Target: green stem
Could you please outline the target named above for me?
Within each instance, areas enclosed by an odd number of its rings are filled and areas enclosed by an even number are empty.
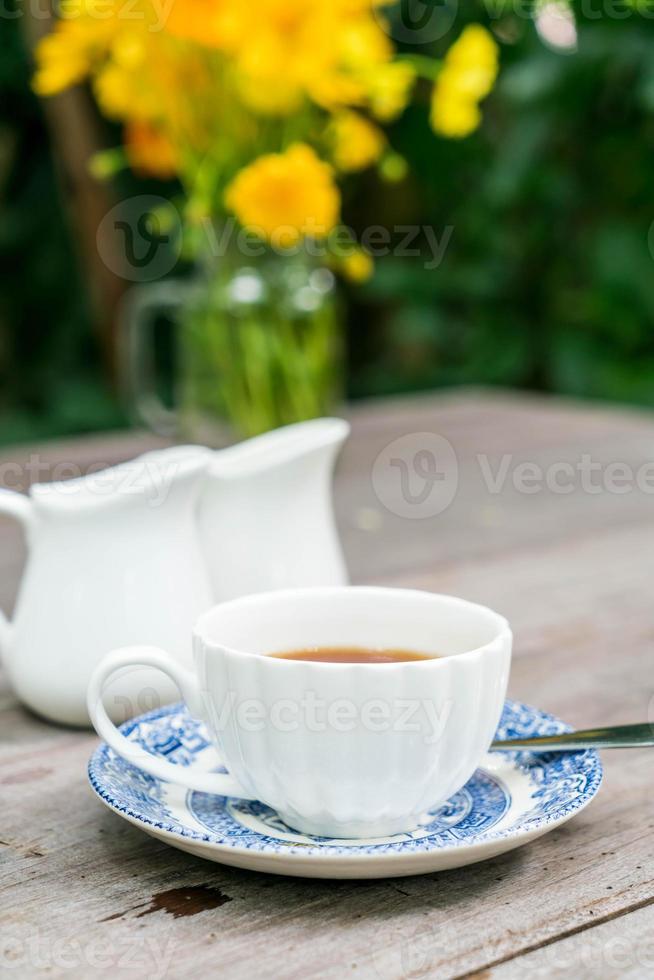
[[[397,55],[397,60],[409,63],[414,69],[417,76],[432,82],[435,81],[442,65],[442,60],[429,57],[425,55],[413,54],[406,53]]]
[[[334,388],[335,334],[338,320],[330,300],[313,313],[294,313],[281,294],[273,289],[267,304],[235,312],[226,305],[224,271],[220,279],[206,282],[206,294],[199,307],[189,310],[184,331],[184,399],[191,415],[229,420],[239,435],[248,436],[288,423],[318,416],[327,411]]]

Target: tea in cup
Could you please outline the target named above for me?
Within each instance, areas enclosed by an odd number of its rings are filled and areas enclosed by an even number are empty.
[[[160,649],[131,646],[108,655],[94,673],[88,692],[88,708],[96,730],[118,754],[156,777],[202,792],[259,800],[275,809],[288,826],[310,835],[341,838],[371,838],[415,830],[430,812],[464,786],[483,758],[495,734],[503,706],[510,667],[512,636],[507,620],[489,609],[454,597],[418,591],[376,587],[298,588],[258,594],[222,603],[201,616],[193,632],[195,671],[189,671]],[[116,671],[145,666],[158,667],[176,683],[191,714],[203,720],[228,772],[201,771],[167,762],[127,739],[110,721],[102,702],[102,687]]]

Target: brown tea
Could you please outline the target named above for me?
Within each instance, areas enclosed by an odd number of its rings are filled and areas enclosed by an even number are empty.
[[[384,664],[435,659],[438,654],[427,654],[405,649],[386,649],[351,647],[317,647],[270,654],[274,657],[289,660],[340,664]]]

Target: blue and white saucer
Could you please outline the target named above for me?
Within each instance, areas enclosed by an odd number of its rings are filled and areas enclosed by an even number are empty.
[[[425,816],[423,827],[410,833],[372,840],[341,840],[306,836],[291,829],[265,804],[192,791],[160,780],[131,765],[102,742],[91,758],[88,771],[92,788],[109,808],[155,837],[195,855],[229,865],[285,875],[332,878],[369,878],[417,874],[449,869],[484,860],[527,843],[571,818],[589,803],[599,789],[603,771],[597,753],[591,751],[547,754],[491,752],[469,782],[446,803]],[[191,718],[182,704],[162,707],[123,724],[121,732],[150,751],[182,766],[221,767],[203,724]],[[535,708],[507,700],[497,735],[506,738],[555,733],[569,729],[563,722]]]

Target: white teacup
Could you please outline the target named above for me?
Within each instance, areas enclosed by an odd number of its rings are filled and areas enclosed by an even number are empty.
[[[425,813],[445,801],[469,779],[490,745],[502,711],[510,666],[512,635],[506,619],[487,608],[457,598],[417,591],[371,587],[345,587],[282,590],[239,598],[211,609],[199,619],[194,632],[195,673],[188,671],[160,649],[134,646],[108,654],[94,673],[88,690],[88,709],[96,730],[118,754],[152,775],[199,791],[259,800],[274,808],[289,826],[312,835],[347,838],[385,836],[416,829]],[[202,772],[163,761],[126,739],[110,721],[102,703],[103,685],[118,669],[157,666],[177,684],[191,714],[204,720],[230,773]],[[290,650],[343,646],[413,650],[441,655],[437,658],[382,664],[344,664],[284,659],[265,655]]]

